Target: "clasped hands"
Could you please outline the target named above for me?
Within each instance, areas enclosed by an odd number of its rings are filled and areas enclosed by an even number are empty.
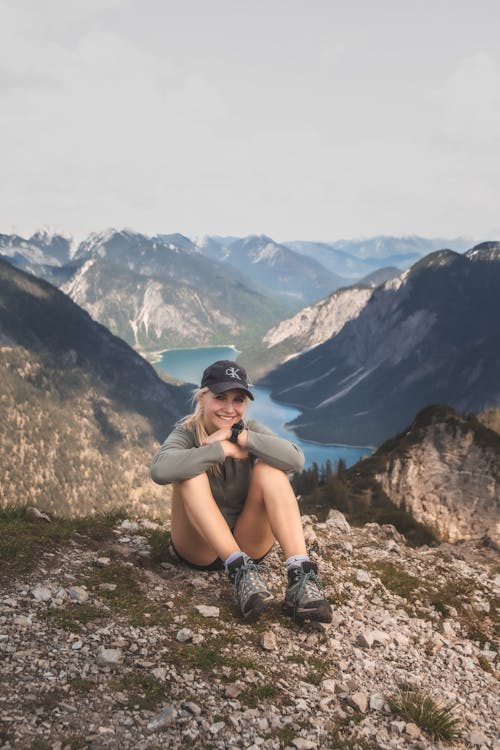
[[[217,441],[220,441],[225,457],[229,457],[234,459],[243,460],[248,458],[248,452],[246,448],[248,436],[248,432],[246,429],[242,430],[238,436],[238,442],[234,443],[230,441],[231,433],[231,427],[220,429],[207,436],[204,442],[205,446]]]

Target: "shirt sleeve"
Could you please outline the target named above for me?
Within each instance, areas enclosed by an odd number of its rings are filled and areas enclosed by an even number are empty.
[[[255,420],[250,419],[247,424],[248,436],[247,448],[248,452],[256,458],[264,461],[274,467],[289,473],[301,471],[303,467],[305,459],[301,448],[292,442],[279,437],[268,428]]]
[[[197,447],[194,442],[194,437],[188,430],[180,425],[175,428],[166,439],[153,459],[151,470],[151,477],[157,484],[165,484],[177,482],[192,478],[206,471],[214,464],[224,462],[225,458],[224,452],[220,442],[216,441],[205,446]]]

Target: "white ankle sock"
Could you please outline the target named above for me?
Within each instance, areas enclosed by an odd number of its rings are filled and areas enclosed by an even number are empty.
[[[242,557],[244,553],[242,551],[238,550],[230,554],[224,562],[225,568],[227,572],[227,570],[229,565],[240,557]]]
[[[294,555],[290,557],[285,561],[286,569],[288,570],[292,567],[300,567],[303,562],[308,562],[311,560],[307,554],[297,554],[299,555]]]

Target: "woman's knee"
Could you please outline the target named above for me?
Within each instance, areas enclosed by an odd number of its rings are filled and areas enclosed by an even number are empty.
[[[252,481],[255,481],[261,484],[267,481],[271,481],[276,479],[280,481],[284,479],[288,480],[287,474],[282,469],[278,469],[263,461],[259,461],[255,463],[252,469]]]

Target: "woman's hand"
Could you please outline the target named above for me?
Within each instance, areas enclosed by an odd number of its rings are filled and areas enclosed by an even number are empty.
[[[231,436],[231,428],[230,427],[226,428],[222,428],[212,433],[206,437],[203,444],[207,445],[217,441],[228,441]]]
[[[225,456],[228,457],[239,460],[244,460],[248,458],[248,451],[239,445],[232,442],[228,440],[222,440],[221,443]]]

